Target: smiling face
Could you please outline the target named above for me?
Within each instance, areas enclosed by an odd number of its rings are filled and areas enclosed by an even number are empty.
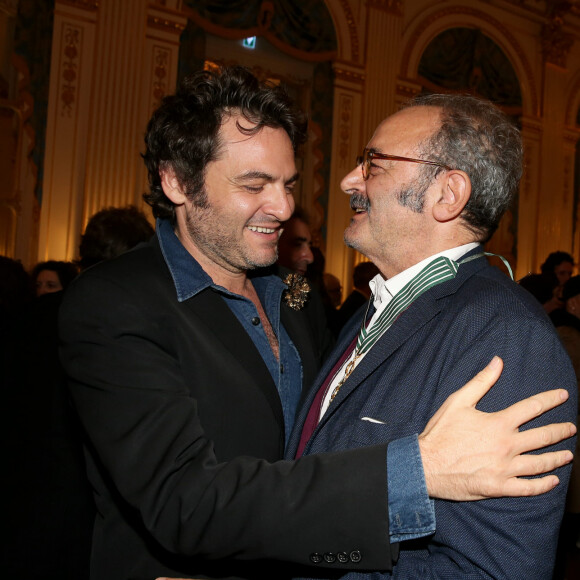
[[[385,276],[391,277],[430,255],[430,240],[434,233],[433,228],[434,224],[429,211],[434,200],[426,196],[423,208],[420,212],[402,205],[400,198],[415,198],[435,186],[432,180],[424,182],[422,165],[405,161],[373,160],[368,180],[364,182],[360,166],[355,168],[342,180],[341,189],[351,196],[351,207],[356,211],[344,235],[346,244],[358,250],[376,264]],[[419,157],[418,146],[439,128],[439,109],[432,107],[414,107],[398,112],[381,123],[367,146],[376,152],[414,158]]]
[[[291,141],[284,130],[265,127],[259,132],[251,136],[242,134],[235,124],[238,120],[243,127],[252,127],[251,123],[239,116],[230,116],[224,123],[219,132],[221,144],[219,158],[207,164],[205,176],[205,192],[208,200],[204,207],[199,207],[181,193],[182,198],[176,199],[177,234],[184,246],[200,263],[206,272],[218,283],[226,276],[239,274],[251,269],[273,264],[277,257],[277,245],[283,222],[289,219],[294,209],[293,190],[298,178]]]

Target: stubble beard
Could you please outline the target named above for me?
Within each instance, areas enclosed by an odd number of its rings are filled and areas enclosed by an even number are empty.
[[[207,203],[203,206],[197,205],[186,213],[186,227],[189,236],[196,246],[201,251],[216,264],[231,270],[244,271],[270,266],[276,262],[278,257],[277,244],[271,257],[260,259],[251,253],[248,246],[243,243],[243,239],[236,239],[232,233],[233,229],[223,222],[216,213],[213,205]]]

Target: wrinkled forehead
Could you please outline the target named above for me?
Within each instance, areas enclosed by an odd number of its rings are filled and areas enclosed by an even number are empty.
[[[219,145],[218,156],[221,156],[226,151],[235,156],[239,154],[245,148],[252,148],[269,141],[275,141],[275,148],[270,152],[271,156],[276,154],[294,157],[294,151],[291,140],[287,132],[283,128],[279,127],[275,128],[267,126],[258,127],[256,122],[250,120],[237,111],[234,111],[224,116],[218,132]]]
[[[433,135],[441,127],[441,108],[431,106],[418,106],[404,109],[388,117],[380,123],[367,146],[382,153],[397,154],[402,155],[416,152],[418,146]]]

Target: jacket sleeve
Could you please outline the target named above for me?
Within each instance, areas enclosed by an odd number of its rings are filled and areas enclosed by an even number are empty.
[[[331,562],[322,559],[321,565],[340,568],[389,570],[392,565],[388,531],[386,460],[386,444],[353,451],[316,455],[295,462],[283,461],[272,463],[252,457],[238,457],[226,463],[218,461],[198,417],[196,400],[172,350],[160,340],[161,328],[171,323],[162,308],[132,286],[95,274],[82,276],[68,290],[60,315],[61,354],[74,402],[89,440],[90,449],[125,503],[135,509],[150,534],[169,551],[177,554],[207,558],[272,559],[310,565],[326,554],[342,554]]]
[[[552,578],[560,522],[562,518],[571,466],[556,470],[561,483],[553,490],[537,497],[500,498],[474,502],[455,502],[435,500],[437,533],[426,541],[401,543],[401,556],[391,576],[397,580],[460,578],[507,580],[526,580],[530,578]],[[477,336],[470,336],[470,318],[481,317],[482,305],[474,305],[474,309],[465,311],[458,318],[451,334],[452,340],[442,346],[443,353],[448,347],[445,367],[437,386],[438,395],[434,400],[433,413],[448,394],[459,388],[496,354],[504,359],[504,370],[499,380],[477,406],[486,413],[503,409],[517,401],[550,388],[566,388],[571,394],[567,403],[552,410],[522,427],[526,429],[555,422],[576,421],[576,388],[574,374],[569,359],[548,320],[535,316],[512,316],[506,312],[496,312],[487,323],[486,329]],[[574,449],[574,437],[544,450]],[[390,576],[376,573],[370,576],[373,580]],[[356,578],[357,573],[345,577]]]

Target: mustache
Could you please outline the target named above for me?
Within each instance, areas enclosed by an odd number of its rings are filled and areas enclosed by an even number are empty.
[[[367,197],[357,193],[351,195],[350,200],[350,206],[352,210],[357,210],[368,211],[369,207],[370,207],[370,203]]]

